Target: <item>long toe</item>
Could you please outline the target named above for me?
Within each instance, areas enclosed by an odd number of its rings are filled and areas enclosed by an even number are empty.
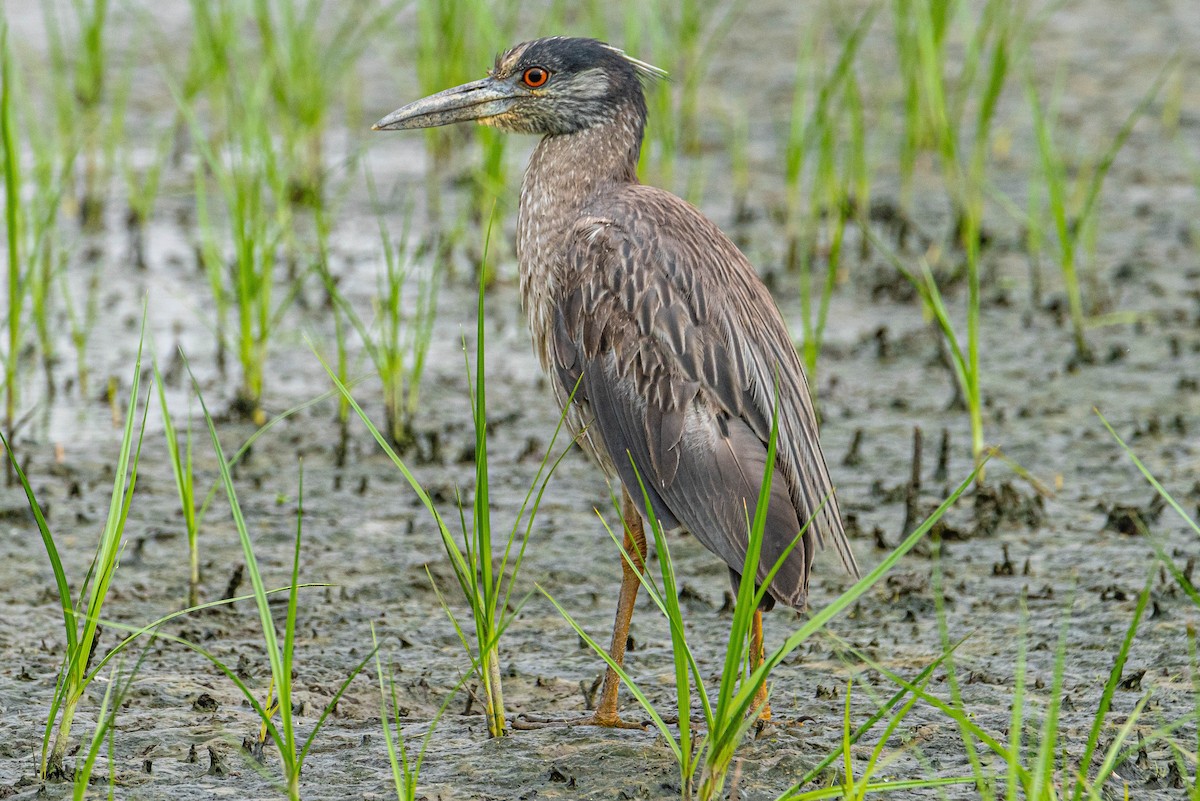
[[[512,723],[512,728],[518,730],[533,730],[558,727],[591,726],[608,728],[645,730],[649,725],[644,721],[628,721],[617,715],[602,715],[598,712],[593,712],[585,715],[565,716],[543,716],[528,714],[521,714]]]

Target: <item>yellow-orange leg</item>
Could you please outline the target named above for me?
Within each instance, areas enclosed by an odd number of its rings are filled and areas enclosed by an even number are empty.
[[[642,517],[629,494],[626,490],[623,494],[623,513],[625,525],[624,549],[629,558],[622,557],[622,581],[609,651],[611,659],[619,665],[623,665],[633,611],[640,586],[640,574],[644,568],[647,547]],[[595,725],[626,728],[641,728],[641,724],[631,724],[621,720],[618,711],[618,693],[620,680],[615,670],[610,666],[606,671],[599,703],[593,717]]]
[[[762,609],[756,609],[754,613],[750,635],[750,654],[751,670],[757,669],[764,661],[764,654],[762,620]],[[772,717],[768,700],[767,683],[764,681],[757,690],[755,698],[755,708],[759,710],[758,717],[761,722],[768,722]]]
[[[633,611],[640,586],[640,574],[644,569],[647,547],[641,514],[627,491],[623,493],[623,512],[625,528],[624,549],[629,558],[622,557],[622,580],[609,653],[615,664],[623,665]],[[526,716],[514,722],[514,728],[530,729],[556,725],[592,725],[619,728],[642,729],[644,724],[622,720],[618,712],[618,693],[620,680],[615,670],[609,667],[606,671],[599,702],[593,714],[581,719],[549,719]]]

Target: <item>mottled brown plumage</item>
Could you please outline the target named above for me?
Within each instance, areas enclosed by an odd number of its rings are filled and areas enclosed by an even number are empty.
[[[636,169],[646,118],[642,81],[656,70],[597,40],[554,38],[523,43],[499,57],[488,78],[415,102],[380,121],[378,128],[425,127],[472,118],[503,129],[544,135],[531,157],[521,192],[517,243],[522,295],[538,356],[587,451],[636,498],[641,498],[637,475],[644,480],[655,514],[667,528],[683,527],[727,563],[736,580],[743,563],[766,460],[776,388],[779,400],[778,454],[758,579],[763,579],[811,517],[811,524],[770,584],[768,598],[803,609],[816,545],[832,546],[848,570],[857,572],[823,456],[805,377],[787,328],[768,291],[735,245],[693,206],[667,192],[638,184]]]

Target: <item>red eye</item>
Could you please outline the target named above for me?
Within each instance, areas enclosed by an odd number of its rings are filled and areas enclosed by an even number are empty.
[[[546,69],[539,67],[530,67],[525,70],[522,77],[522,80],[528,87],[535,88],[543,86],[549,78],[549,73]]]

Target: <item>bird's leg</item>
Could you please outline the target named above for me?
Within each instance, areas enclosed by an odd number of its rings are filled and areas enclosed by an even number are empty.
[[[640,586],[640,574],[644,570],[647,547],[642,515],[626,490],[623,499],[623,512],[625,533],[622,560],[622,580],[609,653],[612,660],[618,665],[623,665],[633,611]],[[618,711],[618,694],[620,678],[611,666],[606,671],[599,703],[592,714],[582,719],[566,720],[541,719],[526,715],[514,722],[514,728],[531,729],[558,724],[602,726],[616,728],[643,729],[644,724],[622,720]]]
[[[753,616],[750,637],[750,659],[752,671],[764,662],[764,654],[762,620],[762,609],[756,609]],[[759,721],[765,723],[772,717],[768,699],[767,684],[765,680],[759,687],[755,696],[754,708],[758,710]]]
[[[622,559],[623,575],[618,604],[609,652],[611,658],[617,665],[623,665],[633,611],[640,585],[640,574],[644,570],[647,547],[642,516],[626,490],[623,499],[623,512],[625,528],[624,547],[625,555]],[[611,665],[606,671],[600,702],[593,717],[596,725],[623,727],[630,727],[618,716],[618,692],[620,679]]]

